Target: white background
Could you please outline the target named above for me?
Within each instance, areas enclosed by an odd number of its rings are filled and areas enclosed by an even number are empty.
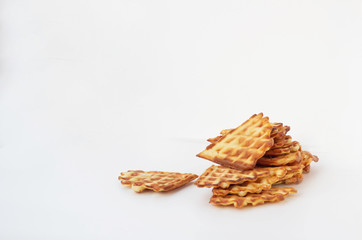
[[[313,239],[362,239],[361,164],[362,42],[362,1],[184,1],[109,0],[105,1],[57,0],[1,0],[0,50],[1,55],[0,110],[0,239]],[[291,126],[291,134],[304,148],[319,156],[320,162],[312,165],[311,172],[297,188],[299,193],[279,203],[241,209],[215,207],[209,204],[210,189],[200,189],[191,184],[173,192],[163,194],[150,192],[137,194],[117,181],[120,172],[132,169],[174,171],[200,174],[212,163],[194,156],[207,146],[206,138],[216,136],[221,129],[235,127],[255,113],[263,112],[273,121],[281,121]]]

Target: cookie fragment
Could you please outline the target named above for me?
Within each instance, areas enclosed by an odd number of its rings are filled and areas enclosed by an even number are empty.
[[[121,173],[118,179],[120,180],[122,184],[126,185],[130,185],[135,192],[141,192],[145,190],[145,189],[149,189],[157,192],[166,191],[170,191],[177,188],[182,186],[198,177],[197,175],[190,173],[163,172],[159,171],[150,171],[146,172],[141,170],[129,170],[129,171]]]

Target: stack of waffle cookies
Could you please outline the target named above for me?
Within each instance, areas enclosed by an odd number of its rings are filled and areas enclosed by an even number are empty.
[[[296,189],[289,187],[280,187],[279,184],[297,184],[303,181],[303,173],[308,173],[310,170],[310,163],[313,161],[317,162],[319,158],[306,151],[302,150],[301,146],[297,141],[293,141],[291,136],[286,135],[291,128],[280,123],[270,123],[268,118],[261,113],[250,117],[246,122],[234,129],[221,130],[220,136],[208,139],[211,144],[197,156],[219,164],[220,166],[214,165],[210,167],[199,177],[195,183],[196,186],[213,188],[210,203],[221,206],[233,205],[235,207],[240,208],[249,205],[254,206],[268,202],[278,202],[284,200],[284,197],[292,193],[297,193]]]

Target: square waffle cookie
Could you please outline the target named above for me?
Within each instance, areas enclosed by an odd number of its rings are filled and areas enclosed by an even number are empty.
[[[217,141],[211,144],[203,151],[197,155],[197,156],[214,162],[227,167],[242,170],[251,169],[255,167],[256,161],[264,155],[266,151],[270,149],[273,145],[273,140],[270,136],[273,127],[270,123],[268,117],[263,117],[262,113],[250,117],[246,122],[224,135]]]

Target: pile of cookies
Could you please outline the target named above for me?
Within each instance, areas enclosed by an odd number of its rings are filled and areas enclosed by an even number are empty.
[[[222,166],[211,166],[196,180],[195,185],[199,187],[213,187],[210,203],[221,206],[232,205],[239,208],[249,205],[257,205],[269,202],[276,202],[284,200],[284,197],[291,193],[297,193],[296,189],[289,187],[279,187],[278,184],[291,184],[300,183],[303,179],[303,173],[310,172],[310,163],[313,161],[317,162],[319,158],[303,150],[297,141],[293,141],[291,136],[287,135],[291,127],[285,126],[281,123],[270,123],[268,118],[261,113],[254,115],[237,128],[233,129],[222,130],[219,136],[207,140],[212,143],[196,156],[212,161]]]
[[[279,187],[278,184],[294,184],[302,182],[304,173],[310,172],[310,163],[313,161],[317,162],[319,158],[303,150],[297,141],[292,141],[292,137],[287,134],[291,127],[278,123],[270,123],[269,118],[260,113],[251,117],[239,127],[232,129],[222,130],[218,137],[207,139],[211,144],[197,156],[219,164],[210,166],[195,182],[195,186],[213,188],[210,203],[222,206],[232,205],[239,208],[249,205],[254,206],[268,202],[278,202],[291,193],[297,193],[296,189],[289,187]],[[157,192],[172,191],[199,177],[191,173],[184,173],[132,170],[123,173],[118,178],[122,184],[131,186],[135,192],[142,192],[147,189]]]

